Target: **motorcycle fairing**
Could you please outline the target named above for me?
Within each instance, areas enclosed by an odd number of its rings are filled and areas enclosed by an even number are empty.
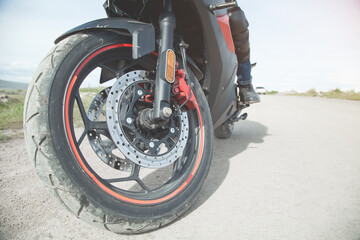
[[[226,10],[218,11],[213,12],[209,10],[209,5],[214,5],[225,2],[221,0],[192,0],[193,4],[197,10],[203,29],[203,37],[207,54],[207,63],[203,88],[209,93],[208,100],[214,126],[214,129],[230,118],[236,110],[237,97],[234,85],[237,68],[237,59],[235,53],[230,51],[228,45],[218,21],[217,15],[222,15],[227,14]]]

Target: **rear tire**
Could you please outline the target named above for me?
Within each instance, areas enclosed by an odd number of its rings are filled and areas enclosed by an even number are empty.
[[[230,138],[234,129],[234,124],[232,123],[224,123],[218,127],[214,130],[214,134],[217,138],[221,139],[225,139]]]
[[[150,231],[166,225],[180,217],[193,203],[201,190],[210,167],[212,155],[212,123],[208,104],[199,83],[195,80],[193,91],[198,104],[196,109],[188,112],[189,122],[189,138],[182,156],[171,165],[173,174],[165,183],[154,190],[147,186],[141,186],[146,180],[140,179],[140,171],[147,170],[132,162],[133,170],[137,169],[138,176],[132,181],[140,185],[140,190],[133,188],[126,190],[114,185],[107,179],[111,176],[101,176],[90,163],[82,147],[88,135],[85,122],[85,140],[80,141],[76,131],[75,106],[82,111],[76,95],[82,81],[97,64],[101,63],[99,59],[103,59],[120,56],[127,61],[131,61],[131,48],[129,44],[130,39],[113,33],[104,31],[85,34],[78,34],[61,41],[40,64],[28,89],[24,109],[24,129],[27,148],[30,157],[40,178],[60,203],[77,217],[93,225],[114,232],[124,234],[135,234]],[[102,168],[108,169],[112,163],[105,164],[98,156],[97,163]],[[160,168],[144,178],[151,176],[155,174],[160,176],[167,168]],[[111,171],[117,173],[122,172],[114,166]],[[83,119],[87,115],[80,114]],[[110,146],[115,146],[114,141]]]

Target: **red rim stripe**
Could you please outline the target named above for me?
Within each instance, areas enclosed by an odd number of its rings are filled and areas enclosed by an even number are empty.
[[[115,192],[107,187],[97,179],[95,175],[87,168],[80,155],[74,141],[71,131],[70,127],[69,114],[69,109],[70,99],[71,93],[79,74],[85,65],[93,58],[99,54],[105,51],[116,48],[123,47],[132,47],[132,44],[114,44],[116,45],[111,45],[98,50],[93,53],[83,61],[76,71],[68,87],[66,96],[65,105],[65,124],[68,140],[76,158],[80,165],[83,169],[94,182],[103,190],[112,196],[117,198],[123,201],[135,204],[146,205],[155,204],[163,202],[168,200],[180,193],[190,182],[194,176],[198,169],[200,164],[203,153],[204,141],[204,131],[202,118],[198,103],[195,97],[196,102],[197,110],[199,117],[200,125],[201,129],[200,144],[200,149],[194,168],[189,177],[180,187],[173,192],[166,196],[162,198],[151,200],[139,200],[126,197]]]

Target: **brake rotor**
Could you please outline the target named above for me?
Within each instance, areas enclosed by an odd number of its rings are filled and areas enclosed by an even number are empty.
[[[161,168],[169,165],[181,157],[186,146],[189,130],[188,112],[182,112],[176,108],[175,103],[172,106],[173,113],[166,125],[157,128],[153,130],[149,129],[145,129],[140,126],[138,119],[142,110],[152,107],[152,103],[147,100],[154,98],[154,81],[150,79],[147,71],[134,71],[126,74],[119,78],[110,90],[107,98],[106,111],[106,119],[111,138],[121,152],[130,160],[136,164],[148,168]]]
[[[108,131],[100,130],[93,130],[88,132],[87,136],[91,146],[93,150],[100,159],[104,162],[110,166],[114,168],[122,171],[131,172],[134,164],[130,161],[122,158],[114,154],[113,151],[117,148],[109,135]],[[104,109],[110,88],[110,87],[105,89],[98,93],[92,101],[89,107],[87,114],[88,118],[92,121],[101,121],[103,117],[106,120],[106,112]]]

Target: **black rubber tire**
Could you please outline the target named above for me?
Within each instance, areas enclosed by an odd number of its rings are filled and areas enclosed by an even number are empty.
[[[217,138],[222,139],[226,139],[231,137],[234,128],[234,124],[232,123],[224,123],[218,127],[214,130],[214,134]]]
[[[111,32],[103,31],[71,36],[57,44],[39,66],[29,87],[26,96],[24,110],[24,129],[27,148],[30,157],[40,178],[46,185],[53,195],[71,212],[77,217],[93,225],[114,232],[124,234],[137,234],[153,230],[166,225],[178,218],[191,206],[200,192],[210,167],[212,156],[212,123],[209,109],[206,99],[198,82],[194,82],[193,90],[199,106],[198,110],[202,117],[202,147],[202,152],[197,170],[191,180],[181,191],[165,201],[150,205],[141,205],[131,204],[115,198],[99,187],[80,167],[67,141],[64,124],[63,115],[64,92],[77,66],[87,57],[100,48],[110,44],[125,43],[129,41],[127,38]]]

